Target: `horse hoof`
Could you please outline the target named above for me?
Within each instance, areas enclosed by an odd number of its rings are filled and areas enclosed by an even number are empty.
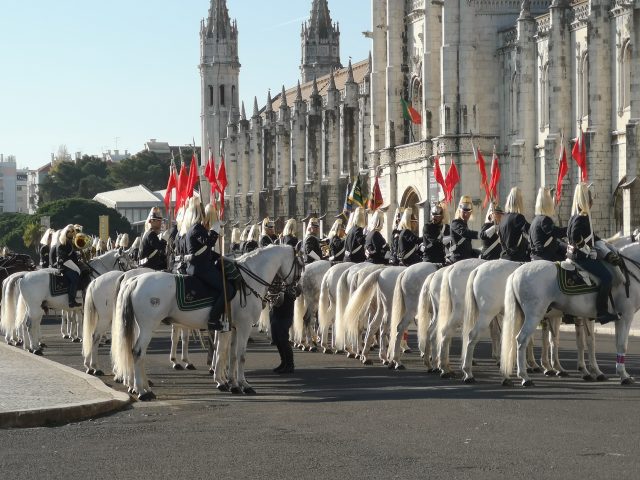
[[[16,347],[20,347],[24,345],[24,340],[18,340],[15,344]]]
[[[91,375],[95,375],[95,369],[91,368],[87,368],[85,372],[86,374]]]
[[[233,386],[235,387],[231,387],[230,392],[235,395],[238,394],[242,394],[242,389],[238,386]]]
[[[65,334],[61,336],[63,337],[61,338],[66,339],[70,339],[71,337]]]
[[[347,352],[347,358],[351,359],[356,358],[356,355],[353,353],[349,352],[348,354]]]
[[[39,347],[42,348],[46,348],[49,346],[43,342],[39,342]]]
[[[120,384],[122,384],[123,383],[123,379],[115,377],[114,379],[115,383]]]
[[[567,371],[563,370],[561,370],[556,373],[556,376],[560,377],[565,378],[569,377],[570,375]]]
[[[94,370],[94,376],[104,376],[104,372],[102,370],[98,369],[99,370]]]
[[[242,392],[246,395],[256,395],[256,391],[251,387],[246,387],[242,389]]]
[[[214,371],[213,369],[209,369],[208,372],[209,375],[212,376],[213,376],[215,372]]]
[[[395,368],[395,363],[392,361],[390,361],[387,365],[388,369],[390,369],[390,370]]]
[[[365,365],[369,366],[373,365],[373,361],[370,359],[366,359],[362,361],[363,365]]]
[[[396,364],[395,369],[396,370],[406,370],[406,367],[402,364]]]
[[[436,368],[430,367],[432,368],[428,368],[427,371],[428,374],[435,374],[439,373],[439,370]]]
[[[38,356],[43,356],[43,352],[42,349],[38,348],[39,349],[36,349],[33,353]]]
[[[545,370],[544,373],[545,376],[554,376],[558,374],[560,372],[554,372],[556,371],[549,369],[551,370]]]
[[[151,388],[152,387],[154,386],[154,382],[152,380],[148,380],[148,384]]]
[[[324,348],[323,351],[324,354],[333,354],[333,353],[332,349],[328,348]]]
[[[387,360],[382,360],[382,365],[384,366],[388,366],[390,362]]]
[[[532,380],[528,379],[529,380],[523,380],[522,382],[522,386],[525,387],[532,387],[534,386],[534,382]]]
[[[513,386],[513,381],[510,379],[506,378],[502,381],[501,385],[505,387],[509,387]]]
[[[308,350],[308,351],[314,353],[318,351],[316,350],[318,350],[316,346],[311,346]]]
[[[476,383],[476,379],[473,377],[468,377],[463,380],[463,383],[468,384],[474,384]]]
[[[405,349],[403,349],[402,352],[408,354],[412,353],[412,350],[409,348]]]
[[[472,360],[472,366],[477,366],[477,364],[475,360]]]
[[[143,394],[138,395],[138,400],[143,401],[150,401],[156,399],[156,398],[155,394],[151,391],[148,391]]]
[[[186,363],[185,369],[188,370],[196,370],[196,368],[193,364],[189,363],[187,365]]]
[[[533,373],[542,373],[542,368],[538,366],[532,369]]]
[[[634,381],[633,377],[628,377],[621,380],[621,385],[630,385],[634,383]]]
[[[440,376],[443,379],[450,379],[454,378],[453,372],[441,371]]]
[[[133,388],[134,387],[130,387],[127,389],[127,393],[131,395],[133,395],[135,392]]]
[[[596,377],[596,381],[600,382],[607,381],[607,377],[603,374],[601,374]]]
[[[72,343],[81,343],[81,339],[79,338],[74,338],[72,341]]]
[[[222,392],[228,392],[229,390],[229,386],[225,384],[218,384],[217,387],[218,390]]]
[[[586,382],[593,382],[595,380],[591,375],[587,374],[586,374],[581,378]]]

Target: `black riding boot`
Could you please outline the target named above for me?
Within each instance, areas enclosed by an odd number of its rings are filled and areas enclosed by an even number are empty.
[[[612,321],[618,320],[619,317],[615,314],[608,312],[608,306],[610,290],[611,289],[604,287],[604,289],[601,285],[597,294],[596,301],[596,306],[597,316],[596,321],[603,325]]]
[[[225,308],[224,303],[224,298],[221,296],[217,298],[210,311],[208,322],[207,326],[210,331],[219,331],[223,329],[223,325],[221,321],[221,316],[224,312]]]
[[[287,339],[282,343],[282,349],[284,354],[284,358],[285,364],[283,368],[279,373],[294,373],[294,365],[293,350]]]

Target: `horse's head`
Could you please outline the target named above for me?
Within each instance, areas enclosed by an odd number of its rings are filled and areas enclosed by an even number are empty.
[[[302,257],[302,253],[293,247],[287,246],[282,246],[288,254],[282,262],[278,271],[278,275],[284,284],[291,286],[297,285],[301,277],[304,267],[304,261]]]

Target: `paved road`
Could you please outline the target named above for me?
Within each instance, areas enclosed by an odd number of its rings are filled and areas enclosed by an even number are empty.
[[[195,349],[192,358],[199,371],[174,371],[169,368],[167,336],[153,341],[147,368],[159,400],[148,403],[137,402],[127,410],[91,421],[50,428],[0,431],[0,469],[3,479],[38,477],[55,478],[122,478],[140,476],[152,478],[195,478],[231,476],[238,478],[308,478],[312,477],[468,479],[487,478],[637,478],[640,465],[640,421],[637,414],[640,386],[621,387],[614,379],[604,383],[585,383],[576,375],[567,379],[535,377],[536,386],[529,389],[500,387],[496,368],[488,358],[487,345],[483,344],[477,373],[479,384],[467,385],[426,374],[416,354],[406,357],[407,372],[394,372],[380,366],[365,367],[342,356],[296,352],[297,373],[284,377],[269,372],[276,361],[275,349],[257,332],[248,357],[248,378],[260,395],[251,398],[216,392],[204,366],[205,352]],[[81,369],[80,346],[58,339],[55,326],[45,326],[48,358]],[[614,370],[613,340],[609,337],[599,338],[601,368],[611,376]],[[632,338],[627,362],[631,373],[640,377],[640,341]],[[561,356],[566,368],[574,368],[575,356],[572,336],[564,335]],[[104,377],[106,384],[113,385],[111,377]]]

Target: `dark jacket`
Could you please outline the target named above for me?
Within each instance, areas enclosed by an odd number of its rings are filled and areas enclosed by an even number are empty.
[[[449,249],[448,259],[450,264],[465,259],[477,257],[477,251],[474,251],[472,244],[472,239],[478,239],[478,232],[469,229],[466,222],[462,219],[454,219],[451,223],[451,243]]]
[[[405,229],[400,232],[398,240],[398,247],[397,254],[400,265],[410,266],[421,261],[421,257],[420,246],[422,242],[422,238],[418,237],[409,229]]]
[[[166,249],[167,242],[159,238],[156,232],[150,230],[145,233],[141,242],[140,257],[140,266],[156,270],[162,270],[167,268]]]
[[[389,246],[380,232],[376,230],[367,233],[365,241],[365,249],[368,255],[367,262],[378,264],[383,264],[387,263],[386,254],[389,250]]]
[[[323,259],[322,252],[319,240],[316,236],[310,234],[305,237],[304,242],[305,263],[308,264],[313,262],[317,260]],[[311,255],[312,251],[315,255]]]
[[[335,236],[330,240],[329,247],[329,253],[330,255],[329,260],[336,262],[343,262],[345,255],[345,240],[338,237],[339,236]]]
[[[296,236],[290,235],[285,235],[287,236],[283,236],[279,241],[279,245],[287,245],[291,246],[295,248],[296,247],[298,243],[298,239]]]
[[[263,248],[274,243],[275,238],[273,238],[268,235],[262,235],[259,242],[259,247]]]
[[[366,259],[364,247],[366,239],[362,227],[353,227],[347,235],[345,241],[345,255],[344,260],[348,262],[359,263],[364,262]]]
[[[601,239],[592,232],[588,215],[573,215],[568,222],[567,233],[569,243],[573,248],[573,258],[578,261],[585,260],[589,257],[581,250],[586,244],[592,248],[595,243]]]
[[[213,248],[215,245],[218,237],[217,233],[207,230],[201,223],[197,223],[190,228],[186,236],[187,254],[191,256],[188,261],[187,273],[190,275],[198,275],[214,268],[214,255]]]
[[[40,266],[43,268],[48,268],[50,264],[50,249],[49,245],[42,245],[40,249]]]
[[[64,263],[68,260],[70,260],[79,267],[79,258],[77,252],[73,250],[73,246],[70,240],[68,240],[66,245],[58,244],[56,248],[56,268],[67,268],[63,267]]]
[[[392,235],[390,245],[390,259],[389,263],[396,266],[400,263],[398,255],[398,246],[400,234],[400,230],[394,228],[391,235]]]
[[[428,222],[423,228],[423,261],[440,264],[445,264],[445,248],[442,237],[450,235],[450,227],[448,224]]]
[[[530,237],[531,259],[536,260],[563,261],[566,257],[566,244],[561,239],[567,236],[567,228],[561,228],[555,226],[552,218],[544,215],[538,215],[534,217],[529,230]]]
[[[530,261],[529,244],[527,237],[530,227],[530,225],[522,214],[516,213],[505,213],[503,216],[499,226],[499,232],[502,248],[501,258],[508,260],[519,262],[526,262]]]
[[[480,258],[487,260],[492,260],[499,259],[501,254],[502,250],[498,233],[498,227],[492,222],[487,222],[482,227],[479,236],[483,245],[482,252]],[[489,235],[487,230],[495,226],[493,235]]]
[[[257,242],[253,240],[250,240],[245,242],[243,246],[242,253],[245,254],[253,251],[259,248],[258,242]]]

